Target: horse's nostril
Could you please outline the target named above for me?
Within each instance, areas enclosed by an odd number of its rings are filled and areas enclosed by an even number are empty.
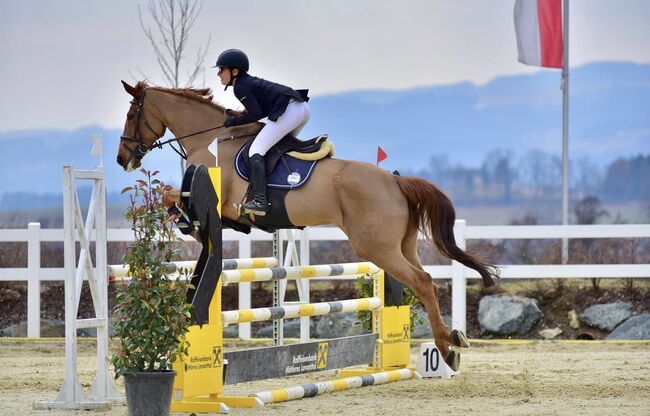
[[[123,165],[123,161],[122,157],[118,155],[117,158],[117,162],[119,165]]]

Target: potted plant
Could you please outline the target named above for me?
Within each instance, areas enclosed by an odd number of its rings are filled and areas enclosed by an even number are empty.
[[[114,337],[119,338],[119,346],[111,360],[117,377],[124,376],[128,415],[169,415],[174,374],[171,368],[172,362],[181,354],[187,354],[188,344],[184,337],[191,322],[191,305],[187,303],[186,292],[189,286],[186,276],[170,277],[168,263],[174,259],[178,251],[174,244],[178,239],[174,231],[172,218],[168,217],[163,201],[163,195],[172,188],[154,177],[159,173],[140,169],[146,179],[140,180],[132,187],[125,188],[122,193],[130,192],[130,205],[124,217],[131,223],[135,238],[122,259],[128,267],[129,282],[118,287],[114,312]]]

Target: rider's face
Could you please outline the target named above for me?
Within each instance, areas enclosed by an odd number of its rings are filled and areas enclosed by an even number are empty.
[[[231,79],[231,71],[233,75],[237,75],[238,71],[238,69],[237,68],[231,69],[224,67],[219,67],[217,73],[220,78],[221,84],[223,85],[227,85],[230,83]]]
[[[226,68],[222,67],[219,67],[218,70],[217,74],[219,77],[222,85],[227,85],[229,82],[230,75],[230,71]]]

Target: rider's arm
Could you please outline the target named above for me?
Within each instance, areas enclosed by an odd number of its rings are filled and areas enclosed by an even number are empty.
[[[224,126],[229,127],[255,122],[265,117],[263,111],[252,90],[249,85],[243,83],[240,85],[236,85],[234,90],[235,95],[244,106],[246,110],[244,113],[238,116],[233,116],[227,117],[224,123]]]

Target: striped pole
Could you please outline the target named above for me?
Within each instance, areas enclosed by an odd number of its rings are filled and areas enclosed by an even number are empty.
[[[310,278],[327,277],[360,274],[373,274],[381,271],[378,267],[368,261],[361,263],[350,263],[327,265],[305,266],[298,266],[274,268],[267,268],[236,270],[224,270],[221,277],[224,285],[232,283],[249,282],[274,281],[285,279],[295,279]]]
[[[222,312],[222,322],[224,326],[237,323],[265,321],[277,319],[287,319],[308,316],[315,316],[343,312],[374,310],[382,308],[382,300],[378,297],[365,298],[317,303],[293,305],[277,307],[226,311]]]
[[[411,369],[400,369],[360,376],[356,376],[316,383],[312,383],[275,390],[265,391],[252,395],[260,400],[265,404],[282,402],[316,396],[325,393],[383,384],[391,382],[405,380],[413,378],[415,374]]]
[[[222,265],[222,270],[251,269],[276,267],[278,263],[277,259],[273,257],[264,257],[261,258],[224,259]],[[129,267],[126,265],[108,265],[108,275],[111,281],[115,281],[128,280]],[[178,273],[182,269],[187,269],[191,274],[196,266],[197,261],[178,261],[167,263],[167,269],[170,274]]]
[[[273,267],[277,267],[278,263],[277,258],[273,257],[265,257],[261,258],[249,258],[231,259],[227,259],[223,260],[223,265],[222,270],[252,269],[266,268]]]

